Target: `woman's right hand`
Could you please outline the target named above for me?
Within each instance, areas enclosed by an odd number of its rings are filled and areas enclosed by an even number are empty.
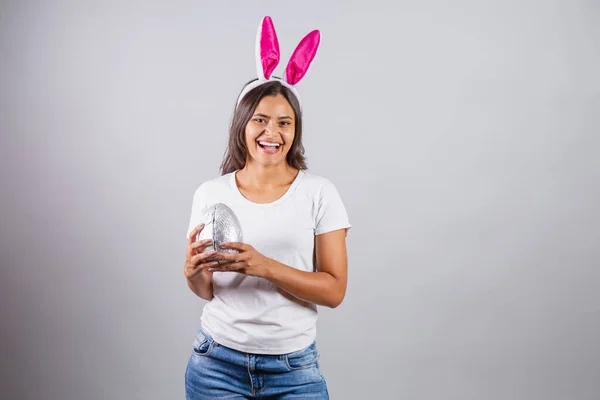
[[[184,267],[184,275],[188,280],[192,281],[202,276],[206,278],[212,278],[212,273],[208,269],[218,265],[218,261],[211,261],[210,258],[211,257],[218,253],[215,251],[205,251],[206,248],[212,244],[212,240],[208,239],[199,241],[196,240],[197,236],[202,230],[205,224],[201,224],[194,229],[191,233],[188,240],[186,254],[186,259]]]

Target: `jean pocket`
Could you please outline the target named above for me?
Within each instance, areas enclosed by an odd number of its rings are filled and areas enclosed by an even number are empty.
[[[306,368],[311,367],[317,365],[320,356],[316,346],[316,342],[314,342],[305,348],[298,351],[286,354],[284,357],[286,365],[290,370],[294,370]]]
[[[201,330],[199,330],[194,340],[193,345],[193,353],[200,356],[205,356],[209,354],[213,347],[213,341],[208,338]]]

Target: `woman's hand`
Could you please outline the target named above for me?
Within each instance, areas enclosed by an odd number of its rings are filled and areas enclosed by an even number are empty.
[[[210,267],[210,271],[232,271],[241,273],[252,276],[264,276],[267,268],[271,260],[259,252],[252,246],[248,244],[237,242],[232,242],[228,243],[221,243],[219,247],[227,249],[236,249],[240,253],[217,253],[212,259],[221,261],[221,265]]]
[[[186,258],[184,266],[184,275],[189,281],[193,281],[202,276],[209,279],[212,277],[212,273],[208,269],[219,264],[210,258],[216,254],[216,251],[205,251],[205,249],[213,243],[211,239],[196,241],[197,234],[201,232],[205,224],[201,224],[192,231],[189,237],[186,250]]]

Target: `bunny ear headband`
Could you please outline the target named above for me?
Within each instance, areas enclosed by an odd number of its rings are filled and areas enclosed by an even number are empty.
[[[297,46],[290,58],[285,70],[285,74],[283,79],[271,76],[280,61],[280,52],[278,38],[271,17],[264,16],[259,26],[256,39],[255,55],[256,59],[256,67],[258,79],[250,83],[243,89],[238,98],[237,105],[250,90],[260,85],[268,82],[277,80],[290,89],[300,102],[300,98],[296,86],[304,77],[310,68],[316,56],[321,40],[320,32],[317,30],[313,30],[304,37]]]

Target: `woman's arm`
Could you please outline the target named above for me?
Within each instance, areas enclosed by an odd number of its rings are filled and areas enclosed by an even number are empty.
[[[217,253],[213,250],[209,251],[205,251],[206,247],[212,244],[212,240],[208,239],[197,241],[197,235],[204,229],[204,224],[200,224],[192,230],[188,237],[186,249],[186,259],[184,265],[184,274],[187,280],[188,287],[198,296],[209,301],[214,297],[213,292],[212,273],[209,269],[219,264],[214,261],[209,261],[210,257]]]
[[[345,296],[347,281],[347,269],[346,228],[315,236],[315,247],[317,271],[313,272],[302,271],[266,257],[247,244],[237,243],[221,244],[221,247],[234,248],[240,250],[240,254],[229,254],[221,253],[216,256],[217,259],[232,261],[232,263],[212,268],[213,271],[235,271],[249,275],[265,278],[280,288],[301,300],[320,305],[334,308],[341,304]]]
[[[194,277],[192,278],[187,278],[187,283],[189,288],[199,297],[206,300],[210,301],[214,297],[213,292],[212,277],[212,273],[207,270],[204,270]]]
[[[302,271],[268,258],[263,277],[292,295],[302,300],[331,308],[335,308],[341,304],[345,296],[347,284],[347,262],[346,239],[346,230],[343,229],[315,236],[315,245],[317,272]]]

